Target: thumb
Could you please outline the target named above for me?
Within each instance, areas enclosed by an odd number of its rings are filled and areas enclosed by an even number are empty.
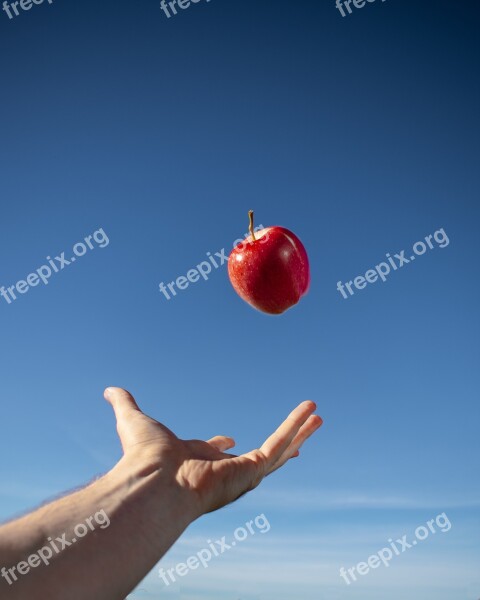
[[[126,451],[128,447],[135,443],[136,436],[130,425],[132,415],[143,413],[141,411],[132,395],[125,389],[114,387],[109,387],[104,392],[104,397],[111,405],[114,411],[117,423],[117,430],[124,452]]]
[[[130,393],[125,389],[114,387],[110,387],[105,390],[104,395],[105,399],[110,403],[114,411],[117,423],[117,430],[124,453],[130,448],[142,444],[153,443],[158,439],[177,438],[167,427],[143,413]]]
[[[104,392],[104,397],[112,406],[118,421],[123,419],[133,412],[141,412],[133,396],[126,390],[118,387],[108,387]]]

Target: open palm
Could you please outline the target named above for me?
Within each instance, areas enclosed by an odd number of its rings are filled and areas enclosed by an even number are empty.
[[[207,441],[195,440],[182,440],[166,427],[142,412],[129,392],[120,388],[108,388],[105,392],[105,398],[112,404],[117,420],[117,429],[125,455],[157,469],[161,469],[168,478],[192,495],[198,515],[215,510],[235,500],[243,494],[255,488],[263,478],[285,464],[290,458],[298,456],[300,447],[322,424],[322,419],[313,413],[317,407],[312,401],[306,401],[297,406],[277,430],[260,447],[240,456],[225,453],[236,445],[231,437],[217,436]]]

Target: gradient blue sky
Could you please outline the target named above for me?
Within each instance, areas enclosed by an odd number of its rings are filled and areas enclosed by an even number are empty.
[[[262,512],[272,528],[166,590],[154,571],[134,597],[209,600],[401,600],[476,600],[480,595],[479,376],[478,168],[479,152],[479,7],[466,0],[377,0],[343,19],[332,1],[204,0],[168,20],[155,1],[54,0],[10,20],[0,13],[1,114],[0,177],[0,285],[10,286],[73,245],[102,226],[111,241],[9,305],[0,297],[2,388],[0,518],[16,515],[107,470],[121,456],[112,416],[101,394],[108,384],[129,387],[144,410],[184,437],[206,438],[219,433],[235,436],[240,453],[258,445],[296,404],[307,397],[316,400],[326,425],[297,460],[241,501],[192,525],[161,564],[171,565],[205,546],[205,539],[224,536]],[[280,317],[268,317],[249,308],[235,295],[223,267],[168,301],[158,292],[159,281],[171,281],[245,233],[248,208],[256,211],[257,224],[286,226],[300,235],[311,257],[312,291],[297,307]],[[350,567],[445,510],[453,526],[449,533],[437,534],[348,588],[339,575],[340,566]],[[337,280],[348,281],[443,227],[451,244],[431,252],[345,301],[336,289]]]

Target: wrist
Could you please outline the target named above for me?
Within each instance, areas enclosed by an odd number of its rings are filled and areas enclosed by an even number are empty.
[[[141,457],[125,455],[105,477],[109,486],[114,492],[115,497],[119,499],[118,510],[142,506],[144,514],[149,523],[149,529],[158,527],[163,533],[166,523],[171,527],[176,527],[179,531],[178,536],[192,522],[199,516],[198,509],[198,504],[193,494],[178,483],[173,475],[154,462]]]

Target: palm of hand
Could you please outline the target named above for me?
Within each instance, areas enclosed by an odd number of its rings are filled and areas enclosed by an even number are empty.
[[[142,413],[132,396],[121,388],[108,388],[104,396],[113,406],[117,419],[117,429],[125,455],[135,456],[161,470],[182,488],[194,495],[200,514],[215,510],[231,502],[257,486],[265,476],[284,465],[291,458],[297,456],[304,441],[322,425],[322,419],[313,413],[317,406],[308,400],[299,405],[261,447],[240,456],[225,453],[235,445],[234,439],[224,436],[217,436],[207,441],[195,440],[182,440],[162,424]]]

